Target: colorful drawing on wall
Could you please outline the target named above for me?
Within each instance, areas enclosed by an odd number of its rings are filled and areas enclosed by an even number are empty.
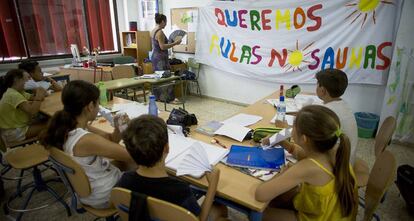
[[[383,0],[359,0],[359,1],[345,5],[348,7],[356,7],[356,8],[350,15],[345,18],[345,20],[349,18],[352,19],[352,16],[355,16],[352,21],[351,24],[358,20],[358,17],[359,19],[361,15],[363,15],[363,19],[361,16],[362,21],[361,25],[361,29],[363,27],[366,21],[369,14],[372,13],[372,19],[374,24],[376,24],[376,16],[375,18],[376,10],[380,4],[386,4],[393,5],[393,3],[389,1]],[[360,11],[359,12],[359,13],[356,12]]]

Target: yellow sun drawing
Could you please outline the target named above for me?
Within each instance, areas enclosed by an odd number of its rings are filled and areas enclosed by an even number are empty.
[[[293,68],[293,71],[297,70],[295,69],[302,71],[301,67],[299,66],[303,63],[311,63],[307,60],[304,58],[312,52],[306,52],[307,49],[315,43],[313,42],[307,45],[304,49],[300,50],[299,49],[299,44],[297,39],[296,44],[296,50],[292,51],[293,50],[287,50],[289,51],[289,55],[287,61],[287,62],[283,67],[283,68],[287,67],[288,68],[284,71],[287,72]]]
[[[368,16],[368,14],[372,12],[372,15],[373,23],[376,24],[376,19],[375,15],[376,11],[375,11],[380,4],[380,3],[384,4],[393,5],[395,4],[391,1],[393,0],[359,0],[356,2],[347,4],[346,6],[349,7],[355,7],[356,5],[356,8],[352,13],[348,15],[345,19],[346,21],[349,17],[351,19],[352,15],[357,17],[354,17],[351,23],[352,24],[361,17],[362,20],[361,14],[362,16],[363,14],[363,18],[362,22],[361,27],[362,28],[366,21]],[[356,12],[360,11],[359,12],[359,13]]]

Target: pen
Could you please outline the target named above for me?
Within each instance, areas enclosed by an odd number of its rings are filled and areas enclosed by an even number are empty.
[[[220,141],[214,138],[211,140],[211,143],[220,145],[222,147],[226,149],[228,148],[223,144],[219,142]]]

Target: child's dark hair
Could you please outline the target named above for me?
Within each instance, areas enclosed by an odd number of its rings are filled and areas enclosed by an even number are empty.
[[[315,76],[318,82],[319,86],[323,86],[328,92],[331,97],[335,98],[339,97],[343,95],[348,85],[348,79],[346,73],[338,69],[326,69],[318,72]]]
[[[336,158],[334,167],[335,183],[339,201],[341,205],[343,216],[351,215],[355,210],[357,205],[355,191],[354,187],[356,182],[350,171],[350,142],[347,136],[340,132],[340,122],[338,116],[331,110],[323,106],[317,105],[310,105],[303,108],[299,111],[295,120],[295,128],[299,136],[304,135],[308,137],[312,143],[313,148],[318,151],[324,153],[334,148],[339,138],[340,140],[339,146],[336,153]]]
[[[29,73],[33,73],[35,70],[36,66],[40,65],[39,64],[37,61],[33,60],[28,60],[21,62],[18,66],[19,69],[22,69],[28,72]]]
[[[3,95],[7,90],[8,88],[12,87],[12,86],[16,79],[22,79],[24,76],[24,70],[18,69],[12,69],[7,72],[6,75],[0,77],[0,99],[1,99]]]
[[[160,118],[155,116],[149,115],[144,115],[132,120],[129,124],[127,129],[123,133],[123,140],[125,144],[127,150],[136,163],[143,166],[147,167],[151,167],[160,161],[164,152],[165,145],[168,143],[168,135],[167,126],[165,122]]]
[[[164,14],[156,13],[155,16],[155,20],[156,24],[161,24],[163,20],[164,21],[166,22],[167,19],[165,15]]]
[[[62,149],[65,142],[68,134],[71,130],[75,129],[77,124],[76,117],[82,113],[83,108],[91,102],[98,103],[99,93],[98,88],[94,85],[88,82],[80,80],[75,80],[69,82],[64,88],[61,95],[61,99],[64,106],[64,109],[55,113],[53,117],[50,120],[46,132],[42,135],[41,142],[44,146],[49,147],[56,147]]]

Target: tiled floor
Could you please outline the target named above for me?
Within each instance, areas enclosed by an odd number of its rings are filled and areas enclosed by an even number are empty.
[[[187,101],[186,108],[190,113],[195,113],[200,124],[204,123],[211,120],[223,120],[236,113],[244,107],[238,105],[210,99],[195,97],[191,96]],[[380,216],[382,220],[394,220],[403,221],[414,220],[414,217],[408,213],[403,200],[399,193],[395,184],[392,185],[387,194],[385,202],[378,207],[377,212]],[[56,203],[44,209],[28,213],[23,216],[23,220],[50,220],[92,220],[96,218],[88,214],[74,214],[70,217],[67,217],[66,212],[60,204]],[[414,148],[392,144],[388,148],[395,156],[399,165],[404,164],[414,164]],[[360,139],[357,152],[357,155],[367,162],[372,167],[374,160],[373,151],[374,139]],[[234,210],[230,210],[229,214],[231,220],[247,220],[246,216]],[[36,194],[34,201],[30,202],[30,205],[38,205],[47,201],[44,193]],[[6,191],[8,195],[15,190],[15,184],[12,182],[6,182]],[[13,220],[9,216],[5,216],[3,210],[0,210],[0,220]],[[56,184],[55,186],[59,193],[64,193],[65,189],[62,184]],[[358,221],[362,219],[363,210],[359,209]],[[174,106],[168,105],[168,111]],[[1,202],[3,203],[6,200],[3,198]],[[360,194],[365,192],[361,189]],[[160,103],[158,107],[163,107]]]

